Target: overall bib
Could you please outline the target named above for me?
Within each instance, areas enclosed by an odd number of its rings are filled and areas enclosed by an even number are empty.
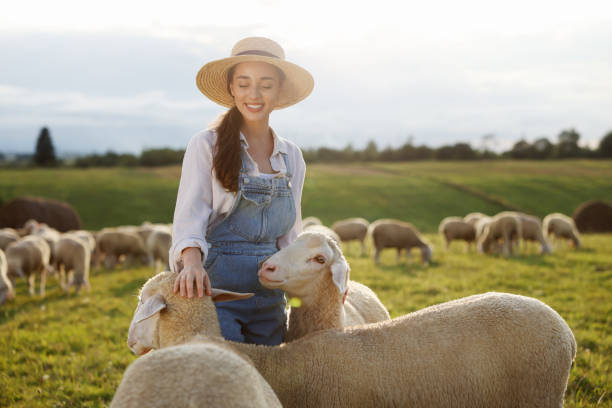
[[[229,340],[259,344],[276,345],[281,343],[286,329],[286,300],[282,291],[266,289],[259,282],[257,274],[259,263],[277,251],[276,244],[277,239],[288,232],[295,223],[296,210],[291,188],[288,158],[286,154],[281,153],[287,170],[287,174],[272,178],[252,176],[247,174],[245,153],[243,149],[242,154],[242,164],[239,177],[239,187],[234,204],[227,217],[207,235],[209,250],[204,266],[213,287],[238,292],[252,292],[256,295],[248,299],[226,302],[216,302],[215,304],[223,337]]]

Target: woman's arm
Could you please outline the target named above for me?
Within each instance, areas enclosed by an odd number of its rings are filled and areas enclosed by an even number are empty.
[[[301,200],[306,169],[306,165],[301,150],[295,145],[296,152],[292,152],[290,163],[295,163],[295,167],[292,172],[291,187],[296,209],[296,219],[292,228],[284,235],[278,238],[277,243],[277,248],[281,249],[287,246],[294,241],[302,230]]]
[[[190,141],[186,149],[183,161],[180,181],[174,215],[173,226],[173,244],[170,250],[170,267],[172,271],[178,273],[188,266],[186,254],[189,253],[190,267],[195,259],[201,267],[206,258],[208,250],[205,234],[212,208],[212,149],[206,138],[206,134],[197,133]],[[202,286],[198,283],[198,289]],[[192,289],[190,284],[188,289]]]

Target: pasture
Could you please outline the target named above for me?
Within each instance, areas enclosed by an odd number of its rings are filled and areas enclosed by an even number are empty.
[[[583,248],[576,250],[559,243],[553,254],[541,256],[533,249],[511,259],[468,252],[462,243],[454,243],[447,253],[435,231],[439,222],[444,216],[480,211],[491,214],[507,208],[520,209],[541,217],[558,210],[569,215],[580,202],[596,198],[612,201],[612,161],[496,162],[383,164],[309,165],[302,206],[304,216],[317,215],[327,224],[342,218],[361,216],[371,221],[378,218],[398,218],[414,223],[434,246],[433,263],[428,266],[421,265],[416,250],[409,262],[396,263],[395,251],[383,251],[381,266],[376,267],[370,257],[360,257],[357,243],[345,245],[344,250],[352,269],[351,278],[371,286],[394,317],[434,304],[485,291],[502,291],[536,297],[556,309],[574,331],[578,345],[576,361],[572,369],[565,403],[567,407],[612,406],[612,239],[612,235],[584,235]],[[78,407],[108,405],[125,369],[134,359],[126,345],[127,330],[136,301],[137,290],[152,273],[152,268],[144,266],[127,268],[120,266],[112,270],[94,269],[91,275],[91,291],[78,296],[62,294],[55,279],[48,279],[46,298],[28,297],[25,281],[18,281],[16,300],[0,307],[0,406],[32,407],[41,406]],[[152,169],[102,169],[0,170],[0,200],[5,201],[19,195],[36,195],[68,201],[79,211],[85,228],[98,229],[106,226],[171,221],[180,167]]]

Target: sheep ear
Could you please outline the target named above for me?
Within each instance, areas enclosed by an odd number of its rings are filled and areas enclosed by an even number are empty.
[[[134,324],[137,324],[151,317],[163,309],[167,306],[165,299],[162,294],[155,294],[146,300],[143,304],[139,306],[133,318]]]
[[[344,294],[347,290],[347,284],[349,277],[350,268],[337,243],[332,238],[328,241],[335,255],[335,259],[330,267],[332,275],[332,279],[341,294]]]
[[[231,301],[236,300],[246,299],[254,296],[254,293],[241,293],[224,290],[223,289],[211,288],[212,298],[213,302]]]

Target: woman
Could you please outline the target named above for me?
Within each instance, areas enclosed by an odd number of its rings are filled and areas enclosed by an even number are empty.
[[[272,110],[287,107],[309,96],[315,83],[307,70],[284,60],[283,49],[271,39],[252,37],[239,41],[234,47],[230,57],[208,63],[199,70],[196,81],[200,90],[213,101],[230,109],[218,123],[192,137],[185,152],[173,223],[173,244],[170,250],[171,269],[178,273],[174,288],[175,292],[191,298],[197,289],[198,296],[210,295],[210,286],[233,291],[256,293],[252,298],[238,301],[216,303],[222,334],[227,340],[272,345],[281,343],[286,324],[284,293],[263,288],[257,278],[258,263],[295,239],[301,228],[301,195],[305,172],[305,165],[300,149],[293,143],[276,135],[269,125],[269,116]]]

